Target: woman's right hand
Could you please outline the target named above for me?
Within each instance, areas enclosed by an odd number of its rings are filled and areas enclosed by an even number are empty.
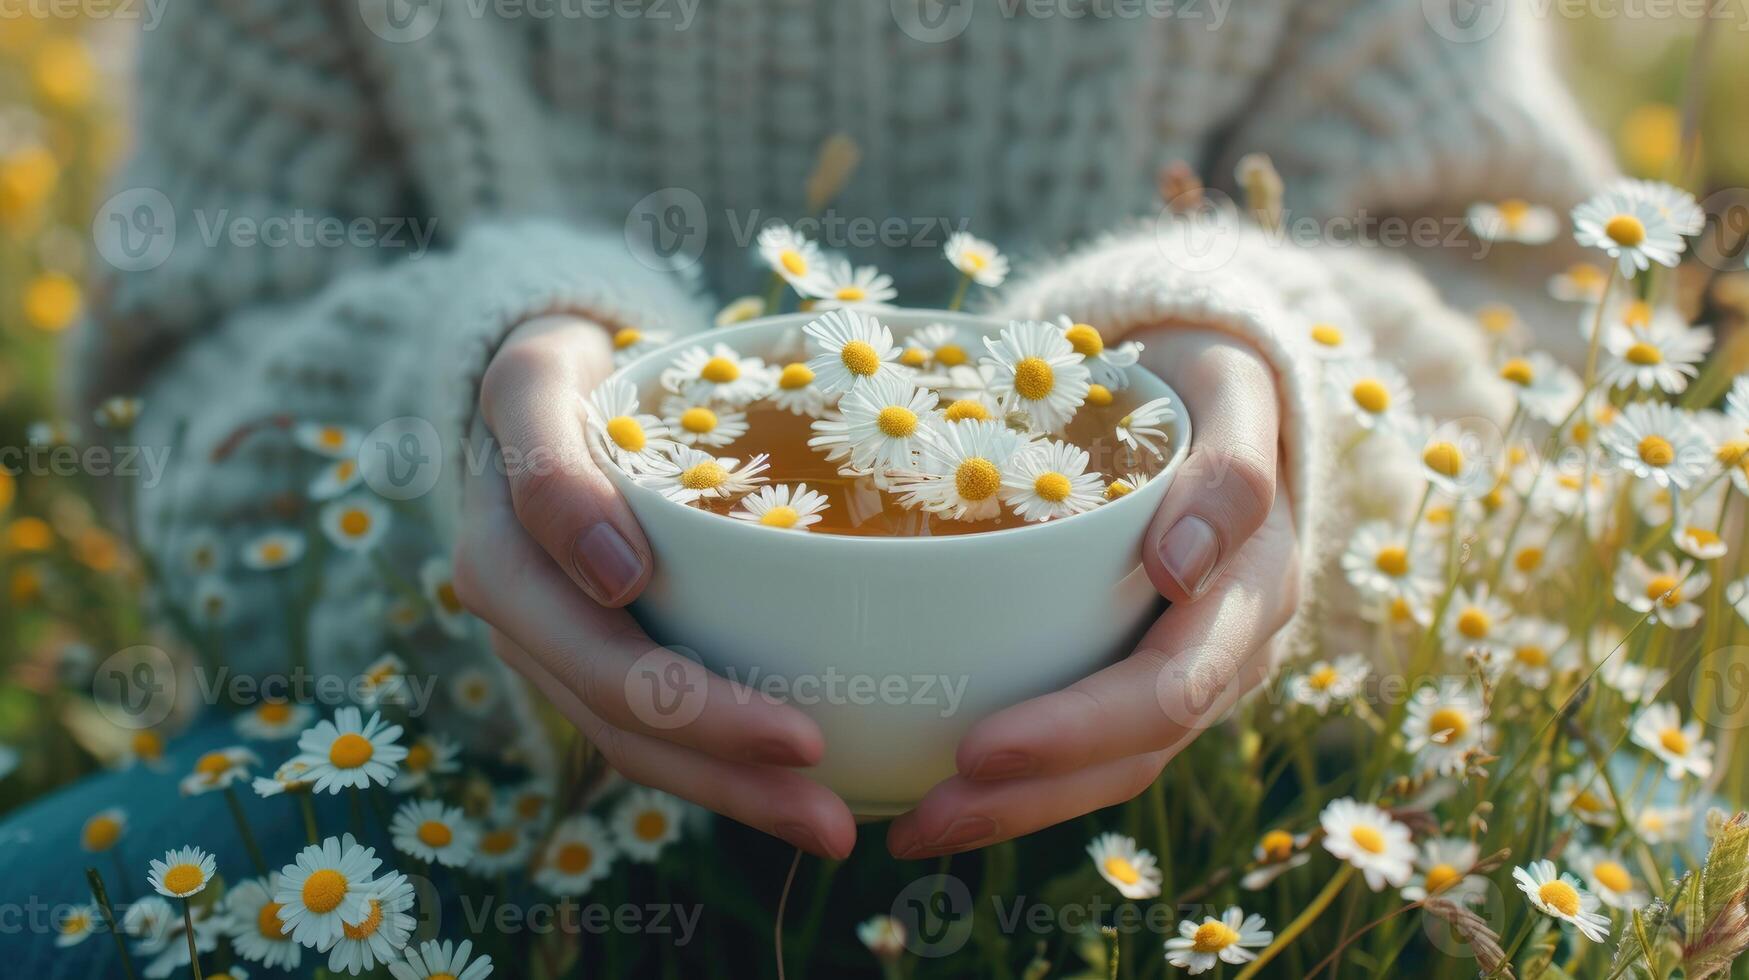
[[[618,771],[630,779],[674,794],[822,856],[845,857],[853,847],[856,827],[841,799],[794,769],[818,763],[824,747],[820,730],[804,713],[708,672],[701,664],[655,645],[623,608],[647,585],[652,567],[650,549],[628,506],[591,456],[586,437],[586,394],[613,370],[609,333],[597,324],[570,317],[545,317],[522,324],[509,335],[485,370],[471,439],[492,439],[500,465],[467,473],[464,512],[454,557],[454,581],[463,604],[492,627],[494,651],[545,694]]]

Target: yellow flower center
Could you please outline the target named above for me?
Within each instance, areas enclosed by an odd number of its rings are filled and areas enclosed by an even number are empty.
[[[1544,904],[1564,916],[1576,916],[1581,908],[1581,901],[1577,890],[1566,882],[1557,880],[1542,885],[1539,891],[1539,897]]]
[[[1662,363],[1664,359],[1661,351],[1654,345],[1643,342],[1637,342],[1627,349],[1624,356],[1627,361],[1634,364],[1645,366],[1652,366]]]
[[[1505,362],[1500,371],[1500,375],[1503,379],[1520,386],[1528,386],[1534,382],[1534,369],[1528,360],[1520,358],[1514,358]]]
[[[318,444],[330,449],[338,449],[345,445],[345,432],[337,427],[323,427],[318,434]]]
[[[339,522],[340,529],[344,535],[355,538],[364,536],[370,530],[372,522],[369,514],[361,509],[352,508],[344,511],[341,515]]]
[[[1491,627],[1491,618],[1487,612],[1476,606],[1468,606],[1462,610],[1456,622],[1457,629],[1464,636],[1470,639],[1482,639],[1488,637]]]
[[[1075,323],[1065,333],[1065,337],[1076,352],[1087,358],[1098,357],[1104,350],[1103,339],[1097,330],[1089,324]]]
[[[635,345],[641,341],[643,336],[640,330],[628,327],[619,329],[614,333],[612,341],[614,348],[618,350],[624,350]]]
[[[913,368],[920,368],[927,364],[929,354],[921,348],[909,347],[902,351],[899,360],[902,365]]]
[[[60,933],[67,935],[73,935],[87,931],[90,925],[90,917],[84,913],[79,911],[73,911],[66,915],[60,926]]]
[[[1517,319],[1516,315],[1510,307],[1498,304],[1490,304],[1478,310],[1476,315],[1478,321],[1485,331],[1492,334],[1504,334],[1513,326]]]
[[[446,612],[453,614],[461,612],[463,608],[452,582],[446,581],[439,584],[435,590],[438,603]]]
[[[1109,388],[1100,384],[1091,384],[1086,398],[1087,403],[1099,407],[1107,407],[1113,403],[1114,397]]]
[[[1071,491],[1071,482],[1066,475],[1053,471],[1040,474],[1034,481],[1034,491],[1037,496],[1051,503],[1061,503],[1069,498]]]
[[[969,358],[963,347],[957,344],[949,343],[937,348],[934,353],[936,360],[945,366],[952,367],[966,364]]]
[[[1606,224],[1604,230],[1606,235],[1619,246],[1630,248],[1637,246],[1645,240],[1646,228],[1639,218],[1626,214],[1616,214]]]
[[[1342,330],[1334,325],[1326,323],[1313,324],[1310,330],[1310,337],[1316,343],[1323,346],[1333,348],[1340,347],[1344,341],[1344,334]]]
[[[1107,876],[1125,885],[1131,885],[1137,883],[1141,877],[1140,872],[1129,859],[1119,855],[1113,855],[1106,858],[1102,866]]]
[[[733,359],[725,357],[712,357],[700,368],[700,378],[714,384],[727,384],[738,380],[740,376],[740,367]]]
[[[1568,268],[1565,274],[1568,280],[1574,285],[1582,289],[1594,289],[1602,286],[1606,275],[1597,266],[1587,263],[1575,263]]]
[[[1426,446],[1422,458],[1425,466],[1434,472],[1449,479],[1455,479],[1463,469],[1464,463],[1463,453],[1455,444],[1445,441],[1436,441]]]
[[[691,407],[682,413],[679,420],[683,429],[694,434],[706,434],[714,431],[718,424],[718,418],[712,410],[702,407]]]
[[[453,832],[446,824],[435,820],[426,820],[418,828],[416,834],[419,841],[432,848],[442,848],[448,846],[453,838]]]
[[[172,866],[166,870],[161,879],[165,889],[178,896],[185,896],[194,892],[204,884],[204,875],[197,865],[185,863]]]
[[[1032,401],[1044,399],[1054,390],[1054,372],[1050,364],[1041,358],[1035,357],[1027,357],[1018,362],[1014,369],[1014,388],[1021,396]]]
[[[1378,828],[1368,825],[1357,825],[1351,831],[1351,838],[1353,842],[1365,851],[1374,855],[1384,853],[1387,847],[1383,833]]]
[[[573,842],[562,845],[555,858],[555,864],[560,871],[567,875],[578,875],[588,870],[593,863],[593,851],[588,845],[578,842]]]
[[[786,249],[779,255],[779,263],[786,272],[793,276],[805,275],[808,269],[808,264],[804,256],[798,251],[794,249]]]
[[[1211,920],[1205,922],[1196,929],[1193,939],[1193,951],[1201,953],[1217,953],[1240,941],[1238,933],[1221,922]]]
[[[691,490],[711,490],[721,486],[729,476],[722,466],[713,461],[706,461],[686,469],[680,474],[679,483],[683,488]]]
[[[759,521],[762,525],[784,529],[793,528],[797,523],[800,517],[799,513],[792,507],[780,505],[769,509],[761,515]]]
[[[1308,673],[1308,682],[1313,689],[1319,691],[1327,691],[1336,683],[1340,675],[1334,667],[1326,664]]]
[[[163,748],[163,740],[156,732],[144,730],[135,734],[130,741],[130,747],[135,755],[144,759],[156,759],[162,756]]]
[[[1469,720],[1463,712],[1454,708],[1447,707],[1436,710],[1429,718],[1427,724],[1428,733],[1443,744],[1447,744],[1460,738],[1466,734],[1469,727]]]
[[[1375,564],[1378,570],[1390,576],[1401,576],[1407,573],[1409,567],[1407,551],[1404,547],[1393,545],[1380,548],[1375,559]]]
[[[861,340],[854,340],[845,344],[841,350],[841,361],[852,374],[863,377],[872,376],[878,371],[881,363],[879,355],[871,345]]]
[[[532,820],[540,816],[547,800],[543,795],[536,793],[528,793],[519,797],[516,803],[516,811],[523,820]]]
[[[945,410],[945,418],[950,422],[955,422],[971,420],[986,421],[990,419],[990,413],[984,404],[975,400],[963,399],[952,402]]]
[[[346,896],[349,886],[347,878],[340,872],[333,869],[323,868],[312,873],[306,880],[301,890],[301,896],[303,903],[309,910],[318,914],[325,914],[337,908]]]
[[[88,819],[82,831],[82,845],[88,851],[104,851],[113,847],[119,840],[122,830],[121,822],[110,816],[101,814]]]
[[[1507,229],[1516,229],[1530,212],[1530,205],[1522,199],[1509,199],[1498,203],[1497,209]]]
[[[876,418],[877,428],[885,435],[892,438],[905,438],[911,436],[916,430],[919,423],[918,416],[907,408],[899,406],[887,406],[880,411]]]
[[[1659,733],[1660,744],[1671,753],[1678,755],[1686,755],[1690,748],[1690,741],[1679,728],[1668,728]]]
[[[370,903],[370,910],[365,919],[356,925],[349,925],[342,922],[343,931],[346,938],[357,941],[366,940],[376,933],[382,923],[382,910],[379,900],[372,899]]]
[[[1607,808],[1607,804],[1596,794],[1588,790],[1582,790],[1574,798],[1572,804],[1573,808],[1580,811],[1594,813],[1601,813]]]
[[[867,293],[862,287],[854,285],[847,285],[838,288],[835,294],[836,300],[847,302],[858,302],[867,298]]]
[[[1592,877],[1610,891],[1619,893],[1630,891],[1632,887],[1632,878],[1628,871],[1618,862],[1606,860],[1595,865],[1592,870]]]
[[[806,387],[813,382],[815,377],[814,372],[803,363],[791,363],[784,367],[779,378],[779,387],[784,390],[795,391]]]
[[[1538,668],[1546,666],[1549,662],[1549,655],[1543,647],[1534,645],[1519,646],[1514,652],[1515,660],[1520,664],[1527,667]]]
[[[262,937],[272,940],[283,940],[287,938],[284,925],[279,916],[282,905],[270,901],[263,904],[257,914],[257,929]]]
[[[966,251],[962,256],[961,260],[964,266],[964,271],[971,273],[981,271],[988,265],[989,259],[987,255],[978,251]]]
[[[231,760],[224,752],[208,752],[199,758],[195,766],[195,773],[205,777],[208,782],[214,781],[231,768]]]
[[[1111,481],[1104,493],[1105,499],[1109,501],[1118,499],[1133,492],[1134,488],[1127,482],[1121,479]]]
[[[259,557],[263,562],[271,564],[283,561],[287,555],[286,547],[280,541],[270,541],[261,544],[258,550]]]
[[[506,829],[500,829],[487,832],[481,836],[479,846],[482,853],[497,855],[508,853],[515,845],[517,838],[516,832]]]
[[[1533,572],[1541,566],[1544,555],[1541,549],[1534,547],[1528,547],[1518,551],[1514,559],[1514,566],[1521,572]]]
[[[621,449],[630,452],[641,452],[647,443],[645,432],[641,425],[632,417],[623,415],[610,419],[606,425],[606,431],[612,441]]]
[[[956,470],[955,478],[956,490],[959,496],[969,502],[981,502],[988,499],[996,493],[1000,486],[1001,476],[996,466],[988,460],[980,457],[972,457],[961,462]]]
[[[1717,451],[1717,460],[1723,467],[1735,467],[1741,465],[1749,464],[1749,439],[1743,440],[1728,440],[1721,443]]]
[[[667,832],[668,820],[664,813],[654,810],[648,810],[639,814],[634,822],[633,831],[635,836],[641,840],[648,841],[654,841],[659,839]]]
[[[350,480],[356,472],[357,463],[353,460],[343,460],[335,464],[333,471],[335,479],[342,482]]]
[[[408,754],[404,761],[404,765],[407,769],[417,772],[423,772],[429,768],[434,758],[434,752],[426,742],[420,741],[413,744],[409,749]]]
[[[1464,875],[1458,869],[1449,864],[1440,863],[1436,865],[1427,871],[1425,878],[1425,889],[1430,895],[1443,892],[1460,881]]]
[[[348,732],[342,734],[333,742],[329,751],[330,762],[335,766],[342,769],[357,769],[371,760],[374,754],[374,745],[360,734]]]
[[[1292,835],[1279,829],[1266,832],[1261,841],[1261,846],[1265,859],[1273,863],[1284,861],[1293,855],[1294,847],[1294,841]]]
[[[1379,380],[1368,378],[1356,382],[1351,389],[1351,394],[1354,401],[1361,409],[1371,414],[1380,414],[1389,409],[1391,402],[1391,395],[1386,386]]]
[[[1668,607],[1680,604],[1681,600],[1681,583],[1674,575],[1658,575],[1651,579],[1646,586],[1645,597],[1649,600],[1656,601],[1662,599]]]

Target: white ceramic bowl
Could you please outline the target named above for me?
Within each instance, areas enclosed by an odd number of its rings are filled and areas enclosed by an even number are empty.
[[[1126,654],[1165,605],[1140,566],[1144,533],[1191,441],[1187,414],[1180,410],[1171,425],[1172,456],[1162,474],[1134,493],[1070,519],[977,534],[916,538],[862,537],[778,531],[671,503],[610,465],[605,467],[635,513],[653,549],[654,577],[631,611],[655,640],[693,653],[710,669],[763,690],[783,694],[820,724],[827,745],[822,763],[807,772],[865,817],[891,816],[913,807],[932,786],[955,771],[955,745],[970,725],[1000,709],[1065,686]],[[616,373],[636,385],[647,405],[662,368],[685,346],[722,341],[744,354],[764,356],[815,317],[804,314],[769,318],[692,337],[641,357]],[[879,315],[901,337],[931,322],[947,322],[971,336],[993,334],[1006,324],[984,318],[933,311],[891,310]],[[1133,368],[1132,387],[1141,401],[1173,393],[1161,380]]]

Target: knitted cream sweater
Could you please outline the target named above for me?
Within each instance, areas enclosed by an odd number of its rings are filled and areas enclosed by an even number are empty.
[[[400,415],[431,419],[456,453],[485,351],[514,323],[550,311],[675,333],[704,327],[708,300],[758,288],[748,249],[758,221],[801,217],[808,173],[826,136],[849,133],[863,157],[819,237],[897,275],[903,300],[926,305],[944,300],[943,224],[966,225],[1024,260],[995,306],[1005,314],[1070,314],[1115,335],[1143,323],[1184,322],[1230,331],[1263,350],[1282,378],[1293,497],[1316,566],[1321,454],[1313,372],[1298,343],[1312,318],[1364,328],[1417,386],[1421,409],[1445,414],[1495,409],[1482,345],[1464,312],[1479,294],[1536,306],[1495,264],[1440,242],[1405,250],[1288,244],[1234,223],[1216,264],[1158,228],[1157,169],[1186,160],[1220,186],[1242,153],[1266,151],[1285,177],[1290,221],[1453,215],[1470,201],[1514,196],[1564,207],[1608,170],[1555,79],[1536,27],[1513,18],[1478,40],[1451,41],[1433,27],[1442,5],[1411,0],[969,2],[970,23],[925,21],[934,0],[651,0],[621,5],[430,3],[409,23],[391,0],[219,0],[172,4],[142,52],[136,151],[116,188],[175,222],[174,248],[106,276],[78,360],[86,394],[138,393],[149,405],[141,442],[178,447],[172,476],[140,499],[150,544],[173,556],[197,529],[217,529],[231,546],[289,520],[283,506],[310,478],[306,455],[270,434],[251,436],[217,461],[212,452],[242,425],[279,414],[369,426]],[[383,649],[383,575],[371,561],[327,553],[310,647],[317,670],[352,670]],[[242,600],[223,649],[239,670],[285,663],[284,588],[270,575],[229,574]],[[707,229],[699,261],[677,276],[634,254],[641,198],[680,187]],[[430,499],[435,527],[401,519],[387,551],[403,568],[445,548],[459,480],[443,479]],[[420,637],[431,667],[479,661],[478,644]],[[317,240],[315,220],[338,219],[360,233]],[[429,255],[411,246],[408,219],[436,233]],[[280,218],[291,242],[250,240]],[[171,602],[193,588],[172,566]]]

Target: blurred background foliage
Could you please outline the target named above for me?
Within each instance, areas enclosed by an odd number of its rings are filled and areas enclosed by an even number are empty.
[[[126,104],[136,21],[30,17],[27,3],[0,10],[0,448],[71,436],[91,426],[91,419],[60,417],[58,350],[81,312],[91,221],[108,170],[126,149]],[[138,641],[138,566],[118,534],[104,528],[96,488],[80,478],[19,475],[0,469],[0,773],[0,814],[95,769],[103,740],[80,700],[65,696],[59,679],[89,668],[98,655]],[[1626,170],[1641,176],[1675,177],[1703,198],[1717,190],[1749,186],[1749,96],[1742,69],[1749,64],[1749,14],[1733,6],[1734,21],[1716,22],[1704,58],[1696,59],[1697,20],[1628,18],[1619,4],[1598,4],[1595,14],[1557,21],[1563,67],[1591,121],[1610,137]],[[1697,90],[1701,140],[1689,168],[1680,168],[1682,104],[1697,63],[1707,76]],[[1735,293],[1749,293],[1738,273]]]

